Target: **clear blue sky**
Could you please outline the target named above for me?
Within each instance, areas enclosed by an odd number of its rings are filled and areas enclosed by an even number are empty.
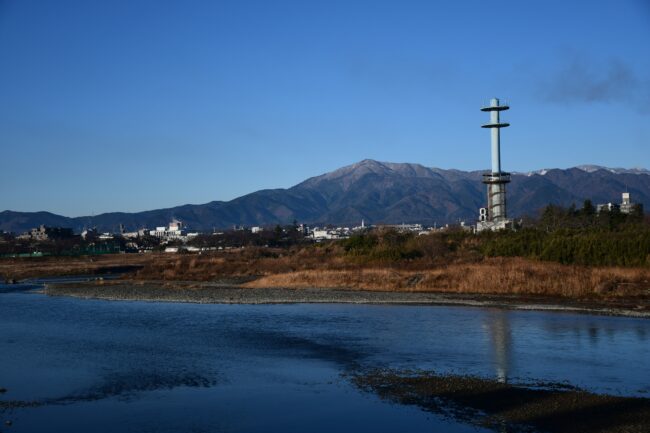
[[[489,133],[478,126],[487,118],[478,108],[493,95],[506,99],[513,108],[505,114],[513,126],[503,131],[503,169],[518,171],[592,163],[609,166],[650,166],[650,0],[520,1],[258,1],[0,0],[0,209],[28,211],[45,210],[72,216],[114,211],[134,211],[232,198],[263,188],[290,187],[306,178],[367,158],[468,170],[489,168]]]

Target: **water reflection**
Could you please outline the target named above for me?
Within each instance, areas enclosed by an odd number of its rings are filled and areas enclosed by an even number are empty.
[[[344,427],[346,431],[426,431],[475,432],[475,426],[444,421],[444,417],[410,408],[400,407],[360,394],[344,379],[349,372],[382,369],[435,372],[444,375],[492,377],[501,382],[563,382],[599,392],[649,396],[650,320],[558,313],[453,307],[297,304],[287,305],[221,305],[98,301],[43,296],[35,293],[0,293],[0,385],[9,391],[0,396],[0,400],[44,402],[40,407],[18,407],[11,431],[115,432],[116,412],[130,431],[226,431],[251,432],[287,431],[333,432]]]
[[[502,383],[507,383],[509,370],[510,370],[512,361],[512,345],[511,328],[508,316],[509,312],[505,310],[492,310],[486,316],[485,327],[490,335],[493,361],[495,366],[497,380]]]

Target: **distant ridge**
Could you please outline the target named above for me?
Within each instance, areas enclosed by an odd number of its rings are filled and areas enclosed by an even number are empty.
[[[582,170],[588,173],[592,173],[601,170],[607,171],[616,174],[650,174],[650,170],[643,168],[635,167],[627,169],[628,168],[612,168],[603,166],[586,164],[574,167],[575,168]],[[542,175],[546,174],[550,169],[540,169],[542,170],[531,171],[533,172],[524,173],[527,175],[537,174]]]
[[[368,223],[399,223],[420,222],[426,224],[442,224],[462,220],[473,222],[476,218],[478,208],[485,205],[485,192],[480,170],[471,172],[426,167],[420,164],[383,162],[367,159],[306,180],[290,188],[261,190],[226,202],[218,201],[197,205],[187,205],[135,213],[107,213],[99,215],[70,218],[46,212],[0,212],[0,230],[20,233],[41,224],[69,227],[79,231],[88,226],[96,226],[103,231],[116,231],[121,223],[129,230],[164,225],[173,218],[181,219],[190,229],[201,230],[237,226],[288,224],[294,220],[310,224],[355,224],[363,219]],[[650,210],[650,171],[642,168],[625,169],[586,165],[566,169],[547,169],[526,173],[514,173],[508,189],[508,203],[510,216],[516,217],[535,213],[549,203],[568,206],[573,203],[580,205],[587,197],[595,202],[620,202],[621,191],[631,192],[632,200]]]
[[[643,168],[638,167],[634,167],[629,169],[621,168],[612,168],[595,165],[583,165],[575,167],[588,172],[594,172],[600,170],[604,170],[609,171],[613,173],[620,174],[650,174],[650,170]]]

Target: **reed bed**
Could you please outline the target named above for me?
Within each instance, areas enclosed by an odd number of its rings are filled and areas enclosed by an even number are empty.
[[[252,288],[329,288],[377,291],[444,292],[453,293],[484,294],[543,295],[578,298],[583,297],[622,297],[626,296],[650,298],[650,267],[601,267],[569,265],[516,257],[481,258],[474,255],[452,256],[442,260],[422,259],[397,261],[385,260],[365,261],[343,254],[335,244],[326,248],[270,249],[253,248],[210,254],[195,255],[163,254],[127,254],[88,258],[69,258],[17,259],[0,261],[0,277],[17,278],[99,272],[109,267],[137,265],[142,268],[125,276],[131,280],[176,282],[209,282],[231,277],[257,278],[241,286]]]
[[[537,295],[570,297],[609,296],[650,296],[650,270],[618,267],[598,268],[563,265],[517,258],[497,258],[485,260],[479,263],[453,264],[423,271],[416,271],[392,269],[320,270],[309,270],[267,275],[244,285],[253,288],[271,287],[302,288],[314,287],[382,291],[445,292],[451,293]]]
[[[109,254],[97,256],[79,256],[75,257],[65,256],[29,258],[4,258],[0,260],[0,283],[4,280],[21,280],[27,278],[48,277],[100,273],[126,267],[145,266],[157,260],[158,255],[146,254]]]

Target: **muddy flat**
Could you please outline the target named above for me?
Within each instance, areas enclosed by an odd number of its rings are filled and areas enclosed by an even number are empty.
[[[483,378],[468,376],[440,375],[433,373],[410,374],[406,372],[384,371],[375,371],[370,373],[353,376],[353,382],[362,389],[375,393],[382,398],[402,404],[415,405],[432,412],[483,427],[504,431],[524,431],[532,429],[555,433],[623,433],[647,432],[650,425],[650,398],[626,397],[592,393],[560,384],[532,384],[528,386],[510,384]]]

